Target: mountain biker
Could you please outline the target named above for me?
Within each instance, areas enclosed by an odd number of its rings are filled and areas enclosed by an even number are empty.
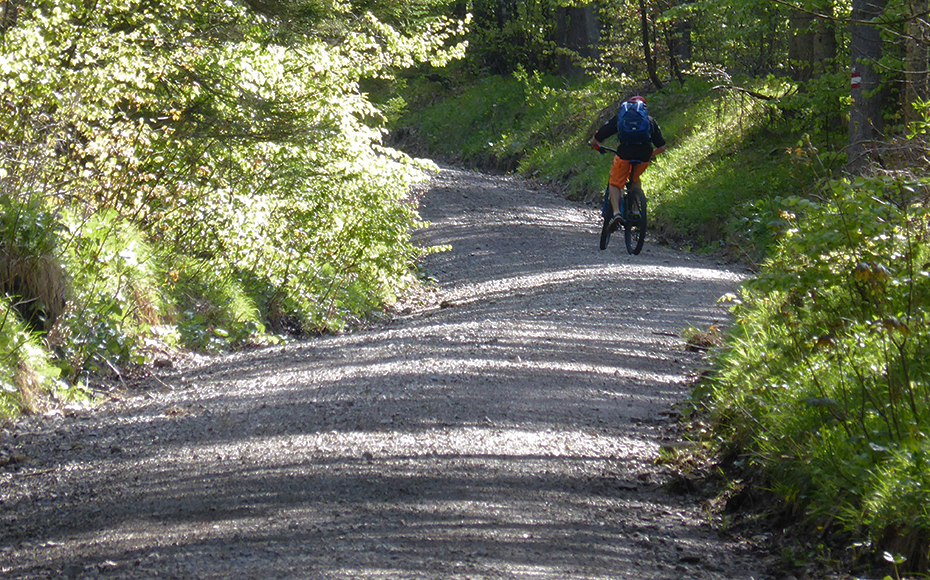
[[[650,126],[650,141],[639,143],[619,143],[609,177],[608,196],[613,212],[613,216],[610,223],[611,229],[616,229],[622,219],[620,208],[621,193],[626,184],[628,177],[632,183],[632,187],[642,190],[640,178],[648,166],[652,158],[665,150],[666,142],[655,119],[650,114],[648,118]],[[605,123],[595,134],[591,141],[591,147],[599,149],[599,143],[618,133],[618,126],[620,111],[616,115]],[[628,100],[629,104],[638,102],[646,106],[646,100],[641,96],[633,96]],[[633,213],[637,212],[639,208],[632,208]],[[634,165],[629,161],[641,161]]]

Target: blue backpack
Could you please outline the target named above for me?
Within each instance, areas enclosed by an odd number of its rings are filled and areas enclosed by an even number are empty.
[[[618,137],[621,144],[626,145],[635,145],[649,143],[651,140],[651,125],[649,119],[647,107],[641,102],[623,102],[618,112]]]

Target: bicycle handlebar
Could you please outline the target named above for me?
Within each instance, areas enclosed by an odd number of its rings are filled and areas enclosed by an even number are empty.
[[[595,142],[590,144],[591,148],[597,151],[601,154],[610,153],[617,155],[619,155],[618,151],[605,146],[599,143]],[[644,162],[637,160],[628,160],[630,164],[635,165],[639,164]]]
[[[610,148],[595,142],[591,144],[591,148],[597,151],[602,154],[604,154],[608,152],[616,154],[618,153],[617,150]]]
[[[615,155],[619,155],[616,149],[612,149],[609,147],[605,147],[599,143],[595,142],[591,144],[591,149],[593,149],[602,155],[606,153],[612,153]],[[631,165],[638,165],[643,162],[638,159],[628,159]]]

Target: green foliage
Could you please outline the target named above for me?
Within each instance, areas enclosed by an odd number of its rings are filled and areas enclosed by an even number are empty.
[[[410,269],[420,250],[410,242],[409,231],[422,225],[406,194],[428,166],[381,145],[383,116],[359,89],[362,79],[393,76],[398,69],[424,63],[440,66],[463,54],[461,23],[444,16],[441,3],[427,0],[390,13],[393,26],[345,2],[193,2],[178,0],[155,4],[130,0],[91,5],[79,0],[43,0],[20,14],[0,35],[0,175],[3,191],[0,218],[5,293],[21,305],[35,305],[29,321],[33,329],[49,331],[46,339],[69,380],[87,372],[115,370],[145,362],[154,342],[215,350],[260,341],[266,325],[289,319],[288,330],[334,330],[380,306],[411,280]],[[59,292],[50,297],[37,295],[43,280],[57,274]],[[15,269],[46,272],[26,285]],[[386,9],[383,3],[368,3],[370,10]]]
[[[535,173],[542,170],[540,162],[548,152],[568,145],[589,126],[600,105],[591,98],[595,91],[585,87],[570,87],[556,77],[528,73],[519,67],[514,74],[506,77],[492,77],[479,81],[469,89],[437,103],[411,111],[401,122],[416,127],[416,133],[427,143],[433,155],[461,160],[469,164],[513,170],[522,162],[524,172]],[[556,179],[572,169],[554,163],[545,168],[554,171],[545,177]]]
[[[794,197],[784,199],[781,212],[785,225],[778,247],[758,277],[745,288],[742,305],[736,308],[738,325],[727,349],[720,357],[712,404],[718,421],[732,443],[749,452],[787,501],[806,508],[810,514],[838,521],[852,531],[867,533],[876,548],[895,538],[908,537],[904,556],[919,563],[930,545],[926,460],[930,427],[930,280],[929,211],[918,200],[925,183],[888,178],[831,181],[820,201]]]
[[[769,74],[784,74],[784,67],[788,64],[787,53],[787,41],[790,34],[787,29],[789,9],[783,4],[772,2],[760,2],[753,0],[702,0],[694,2],[677,3],[663,13],[662,20],[688,22],[694,61],[747,75],[763,77]]]
[[[848,88],[848,72],[844,70],[836,70],[821,75],[803,83],[803,90],[791,91],[790,97],[781,99],[778,107],[787,113],[786,117],[791,123],[795,133],[816,135],[820,141],[846,140],[847,136],[847,128],[844,122],[851,100]]]
[[[177,310],[175,328],[181,345],[190,349],[208,352],[219,352],[264,341],[265,328],[260,311],[253,296],[246,291],[241,281],[227,277],[220,273],[208,270],[197,270],[197,262],[190,262],[187,266],[171,272],[173,282],[170,291],[175,300]]]
[[[64,222],[71,237],[64,246],[66,267],[70,284],[68,305],[49,335],[49,344],[58,352],[66,377],[88,371],[97,372],[144,362],[143,344],[152,327],[161,322],[166,311],[159,289],[161,282],[161,271],[152,251],[139,230],[112,210],[105,209],[84,217],[70,211]]]
[[[474,19],[469,38],[469,49],[472,59],[479,68],[489,70],[495,74],[508,74],[520,66],[531,71],[556,71],[556,46],[554,40],[556,24],[555,11],[557,3],[552,0],[526,0],[518,2],[500,2],[496,0],[475,0],[472,7]]]
[[[8,299],[0,298],[0,418],[13,416],[23,412],[34,412],[44,408],[50,392],[56,390],[60,393],[64,393],[65,389],[58,389],[58,371],[50,362],[46,351],[23,324],[13,303]],[[75,395],[80,391],[75,389],[71,394]]]

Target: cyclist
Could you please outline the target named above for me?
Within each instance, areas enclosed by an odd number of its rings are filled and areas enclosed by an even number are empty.
[[[632,187],[642,190],[640,177],[648,166],[651,159],[665,150],[666,142],[662,135],[659,125],[652,116],[648,116],[650,128],[650,140],[637,143],[628,143],[620,142],[617,148],[617,154],[614,159],[609,178],[608,195],[613,212],[613,216],[609,225],[610,229],[616,229],[622,219],[620,208],[621,193],[626,184],[628,177],[632,183]],[[618,127],[620,112],[604,124],[595,134],[591,141],[591,147],[599,148],[599,143],[619,132]],[[640,102],[645,108],[646,100],[641,96],[634,96],[629,99],[629,103]],[[630,161],[641,161],[634,166]],[[638,208],[631,208],[634,213],[638,213]]]

